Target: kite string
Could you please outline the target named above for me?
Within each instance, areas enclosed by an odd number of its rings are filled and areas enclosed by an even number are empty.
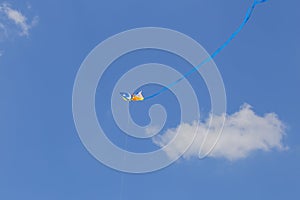
[[[162,93],[171,88],[177,84],[181,81],[189,76],[196,71],[202,66],[210,61],[214,58],[230,43],[243,28],[246,25],[250,18],[256,6],[257,5],[265,2],[269,0],[254,0],[254,1],[250,7],[249,7],[244,19],[240,26],[234,31],[231,35],[216,51],[203,61],[192,69],[186,73],[180,78],[173,82],[168,85],[165,86],[157,92],[151,95],[144,98],[144,100],[150,99],[155,97]]]
[[[123,200],[123,195],[125,187],[125,172],[120,172],[121,174],[120,187],[120,191],[119,200]],[[126,152],[128,145],[128,136],[126,133],[125,138],[125,149],[124,149]],[[125,163],[126,161],[126,155],[124,152],[123,161],[121,162]],[[127,129],[129,125],[129,117],[128,115],[127,122]]]

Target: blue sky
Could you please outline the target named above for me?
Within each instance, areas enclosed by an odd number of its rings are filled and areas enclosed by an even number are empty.
[[[126,174],[110,169],[92,157],[80,141],[74,123],[72,113],[72,92],[76,74],[83,60],[94,47],[102,41],[115,34],[129,29],[148,26],[164,27],[179,31],[193,38],[211,53],[225,41],[240,23],[251,1],[230,0],[192,1],[110,1],[39,1],[35,0],[25,1],[3,1],[0,17],[0,86],[1,94],[0,111],[0,199],[179,199],[295,199],[300,196],[299,190],[300,166],[299,106],[300,98],[299,91],[300,79],[299,58],[300,54],[299,41],[300,28],[297,26],[300,15],[297,9],[300,4],[296,0],[288,2],[271,1],[257,7],[251,20],[237,37],[215,60],[225,84],[227,99],[227,114],[232,117],[234,113],[240,113],[240,106],[246,103],[252,106],[254,118],[265,122],[264,113],[276,113],[280,122],[285,124],[284,137],[263,150],[255,145],[242,156],[232,160],[232,154],[220,147],[218,152],[203,160],[193,157],[193,152],[165,169],[146,174]],[[110,90],[115,81],[126,70],[138,64],[149,62],[161,62],[183,71],[191,66],[182,67],[183,61],[174,56],[155,51],[144,51],[122,58],[112,65],[104,79],[108,80],[107,87],[99,86],[96,96],[96,104],[98,117],[109,131],[108,137],[121,146],[125,143],[124,137],[114,123],[109,112]],[[163,99],[155,99],[152,103],[162,103],[171,114],[163,131],[167,135],[169,129],[178,126],[178,105],[171,93],[166,93]],[[206,117],[210,110],[209,95],[201,78],[195,75],[189,78],[201,98],[201,111]],[[145,152],[159,147],[151,141],[138,141],[133,139],[128,141],[130,151]],[[131,108],[133,113],[138,115],[133,119],[141,125],[149,123],[146,111],[150,106],[146,103]],[[8,7],[25,16],[26,20],[14,15],[19,23],[6,15],[4,7]],[[277,130],[266,135],[271,140],[280,134]],[[265,134],[265,127],[253,125],[261,129],[253,132]],[[123,63],[127,68],[118,69],[118,63]],[[275,146],[282,145],[283,150]],[[171,105],[168,98],[173,99]]]

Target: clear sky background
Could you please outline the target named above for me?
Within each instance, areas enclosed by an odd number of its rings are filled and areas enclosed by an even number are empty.
[[[19,0],[0,2],[0,199],[14,200],[21,199],[62,199],[131,199],[246,199],[299,199],[300,171],[300,125],[299,120],[300,52],[299,1],[293,0],[288,2],[271,0],[266,4],[258,6],[248,24],[237,37],[215,60],[223,78],[227,94],[228,116],[238,111],[244,103],[251,104],[256,116],[262,116],[266,113],[276,113],[281,122],[285,124],[284,136],[279,142],[285,150],[271,147],[265,150],[252,150],[241,158],[232,160],[225,156],[216,157],[212,156],[202,160],[192,157],[188,159],[181,159],[165,169],[152,173],[135,175],[121,173],[105,166],[92,157],[81,143],[74,125],[72,114],[72,90],[76,74],[82,62],[89,52],[100,42],[113,35],[126,30],[139,27],[154,26],[174,29],[192,37],[211,53],[225,41],[241,22],[252,1],[224,0],[157,1],[159,0],[145,1],[130,0],[124,1],[58,1]],[[160,55],[158,51],[140,52],[117,61],[129,67],[152,61],[166,63],[181,71],[183,62],[170,55]],[[118,145],[124,144],[124,137],[118,131],[109,114],[109,104],[97,104],[98,117],[106,118],[106,128],[112,130],[108,136]],[[108,103],[113,81],[123,73],[115,63],[106,76],[114,78],[107,83],[107,87],[99,87],[96,100],[104,99]],[[199,77],[193,75],[191,81],[199,84],[197,90],[202,98],[201,111],[205,117],[210,112],[209,95]],[[143,146],[136,141],[129,141],[128,149],[145,152],[158,147],[150,142]],[[178,122],[177,115],[171,115],[166,124],[165,130],[176,127]],[[163,101],[169,111],[177,112],[177,103],[167,104]],[[147,118],[136,117],[137,124],[147,124]],[[139,106],[142,111],[141,116],[145,116],[147,107]],[[137,113],[140,111],[132,107],[132,112]],[[172,94],[163,94],[173,99]]]

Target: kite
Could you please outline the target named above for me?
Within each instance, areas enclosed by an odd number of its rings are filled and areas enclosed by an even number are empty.
[[[240,25],[231,35],[219,48],[208,57],[199,64],[192,69],[186,73],[180,78],[169,84],[165,86],[161,89],[155,93],[149,96],[145,97],[142,96],[140,92],[136,95],[131,95],[128,93],[121,92],[120,94],[125,101],[141,101],[153,98],[157,96],[171,88],[177,84],[181,81],[189,76],[196,71],[202,66],[210,61],[214,58],[230,43],[243,28],[246,25],[250,18],[256,6],[257,5],[265,2],[269,0],[254,0],[254,1],[250,7],[249,7],[244,19]]]
[[[142,96],[142,91],[141,91],[136,94],[131,94],[127,92],[120,92],[120,94],[124,101],[143,101],[144,99],[143,94]]]

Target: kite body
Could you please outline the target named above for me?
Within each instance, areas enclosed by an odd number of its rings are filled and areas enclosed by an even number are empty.
[[[143,101],[144,99],[143,94],[142,96],[142,91],[138,92],[137,94],[133,94],[131,95],[130,93],[124,92],[120,92],[120,94],[124,101]]]

